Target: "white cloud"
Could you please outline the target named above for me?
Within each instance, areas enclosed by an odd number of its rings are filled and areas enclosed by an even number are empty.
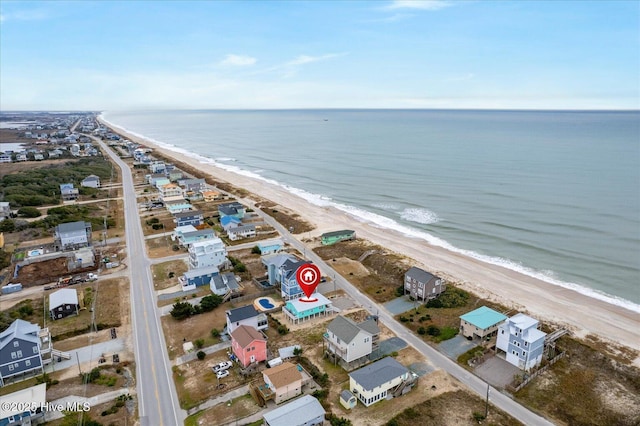
[[[34,21],[45,20],[50,18],[50,14],[44,10],[38,9],[32,10],[27,10],[4,14],[0,15],[0,22],[11,21]]]
[[[297,66],[307,64],[309,63],[322,61],[346,55],[346,53],[340,53],[336,54],[328,54],[320,56],[315,56],[301,55],[290,61],[285,64],[287,66]]]
[[[453,5],[452,1],[446,0],[395,0],[385,8],[390,10],[401,9],[408,9],[431,10],[439,10]]]
[[[238,66],[249,66],[253,65],[257,62],[256,58],[245,55],[228,54],[222,62],[221,60],[221,65]]]

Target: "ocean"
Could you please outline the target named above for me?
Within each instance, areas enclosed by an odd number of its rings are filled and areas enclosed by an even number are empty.
[[[332,205],[359,219],[490,263],[497,264],[594,297],[640,312],[640,112],[467,111],[457,110],[306,110],[244,111],[198,110],[180,111],[104,112],[105,121],[171,149],[187,153],[200,161],[281,186],[317,205]]]

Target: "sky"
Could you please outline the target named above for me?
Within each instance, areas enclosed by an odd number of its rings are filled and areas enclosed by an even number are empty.
[[[640,109],[640,1],[403,0],[347,1],[22,1],[0,0],[0,110],[268,109],[308,108]]]

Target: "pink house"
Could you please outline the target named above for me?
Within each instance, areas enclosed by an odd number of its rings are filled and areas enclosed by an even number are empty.
[[[250,326],[244,325],[240,325],[231,333],[232,343],[232,348],[233,352],[237,357],[242,366],[246,367],[250,364],[256,362],[266,361],[267,357],[267,350],[266,339],[262,333]]]

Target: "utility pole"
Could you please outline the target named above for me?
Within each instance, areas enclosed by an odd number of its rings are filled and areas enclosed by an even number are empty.
[[[490,386],[488,382],[487,384],[486,402],[485,405],[485,419],[486,419],[488,415],[489,398],[490,390]]]

